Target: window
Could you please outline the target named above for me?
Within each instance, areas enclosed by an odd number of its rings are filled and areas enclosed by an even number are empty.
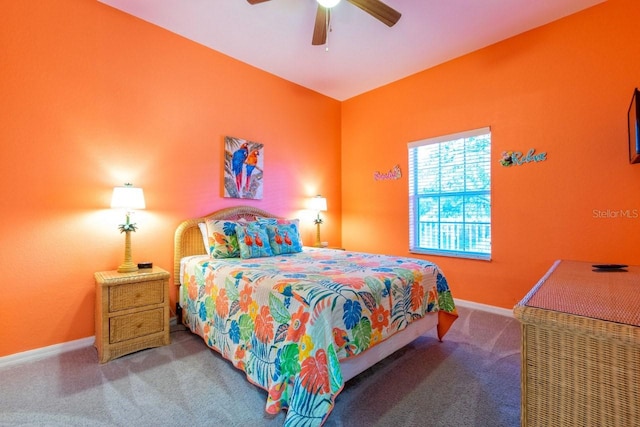
[[[490,168],[491,135],[489,127],[471,131],[413,142],[408,144],[409,156],[409,198],[410,252],[484,259],[491,259],[491,189]]]

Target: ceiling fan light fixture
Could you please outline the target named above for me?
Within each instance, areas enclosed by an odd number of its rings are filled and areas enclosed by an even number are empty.
[[[317,0],[318,4],[328,9],[329,9],[337,5],[340,1],[341,0]]]

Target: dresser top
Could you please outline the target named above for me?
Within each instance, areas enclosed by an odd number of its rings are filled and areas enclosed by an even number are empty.
[[[640,326],[640,266],[630,266],[623,271],[594,271],[593,263],[561,260],[556,262],[547,273],[519,304],[525,306],[560,312],[625,324]]]

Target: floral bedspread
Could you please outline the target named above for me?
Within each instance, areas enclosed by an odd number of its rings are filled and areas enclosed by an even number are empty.
[[[247,375],[248,380],[268,391],[266,411],[273,414],[287,408],[286,426],[315,426],[323,424],[343,386],[339,360],[360,354],[429,312],[439,312],[438,336],[442,337],[457,315],[453,300],[446,279],[436,265],[425,260],[305,247],[303,252],[271,257],[247,259],[236,258],[216,259],[202,256],[183,259],[180,300],[183,311],[183,323]]]

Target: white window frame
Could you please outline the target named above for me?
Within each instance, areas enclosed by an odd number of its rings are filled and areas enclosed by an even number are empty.
[[[409,251],[413,253],[437,255],[487,260],[491,259],[491,210],[489,206],[489,221],[479,223],[475,222],[455,221],[451,222],[441,220],[443,210],[438,206],[437,220],[428,221],[432,226],[436,224],[438,236],[437,241],[437,246],[421,247],[420,230],[426,223],[420,221],[418,209],[420,198],[436,199],[440,202],[442,198],[456,196],[471,197],[475,196],[488,197],[491,202],[491,146],[489,146],[489,154],[477,165],[467,165],[465,160],[461,159],[466,171],[472,167],[482,168],[483,173],[488,174],[489,178],[488,188],[468,190],[465,182],[465,189],[449,192],[441,188],[437,191],[419,193],[420,179],[417,175],[417,151],[420,147],[428,145],[447,143],[464,139],[464,144],[468,143],[467,139],[484,135],[488,135],[491,141],[491,127],[482,128],[408,143],[409,181]],[[465,237],[472,234],[482,241],[481,250],[474,250],[469,247],[472,237],[465,241]],[[467,231],[451,235],[447,231],[454,228]],[[439,162],[436,169],[440,172],[442,166]],[[457,243],[451,244],[452,238]],[[452,245],[458,247],[452,249]]]

